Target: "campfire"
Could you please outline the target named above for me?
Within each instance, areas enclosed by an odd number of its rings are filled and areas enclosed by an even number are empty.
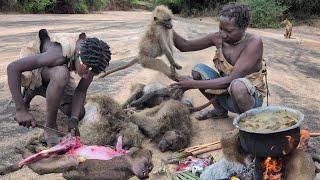
[[[293,176],[292,167],[293,162],[297,159],[296,161],[302,161],[308,164],[310,158],[312,160],[311,156],[302,150],[306,150],[307,145],[307,141],[310,137],[320,135],[317,133],[311,133],[305,130],[300,130],[300,126],[303,120],[304,115],[300,112],[289,108],[273,106],[275,107],[267,107],[249,111],[234,119],[234,124],[239,130],[239,134],[240,148],[246,153],[254,158],[254,169],[252,173],[252,180],[280,180],[288,178],[288,176]],[[240,126],[239,123],[248,120],[247,125],[250,122],[257,122],[255,121],[250,121],[250,117],[261,114],[266,112],[274,112],[276,117],[278,112],[284,112],[288,114],[279,122],[286,122],[287,116],[294,116],[298,119],[293,122],[295,123],[290,122],[285,128],[273,130],[274,129],[257,131],[248,128],[246,129],[247,126]],[[312,168],[309,172],[312,174]],[[264,127],[263,123],[259,124]],[[311,167],[314,165],[312,161]],[[262,116],[258,118],[264,118]]]
[[[286,175],[285,173],[286,165],[286,164],[290,157],[290,152],[294,149],[301,149],[305,150],[307,146],[307,142],[309,138],[315,136],[319,136],[319,134],[317,133],[310,133],[309,131],[305,130],[300,130],[300,138],[298,147],[297,144],[296,139],[291,136],[284,136],[287,140],[285,147],[286,147],[283,151],[282,149],[282,154],[276,157],[269,156],[265,157],[255,157],[254,166],[254,170],[252,174],[252,179],[257,180],[278,180],[285,179]],[[276,145],[272,145],[271,150],[278,148],[280,148],[276,146],[283,146],[280,144]]]
[[[272,157],[267,157],[264,161],[264,167],[265,171],[263,173],[263,180],[280,180],[282,175],[281,171],[282,169],[282,162],[281,158],[280,160],[273,159]]]

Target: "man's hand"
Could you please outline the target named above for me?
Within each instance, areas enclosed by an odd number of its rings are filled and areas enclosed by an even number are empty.
[[[179,79],[179,82],[174,83],[170,85],[170,88],[175,89],[183,89],[181,90],[186,91],[190,89],[193,89],[194,87],[193,88],[195,80],[184,78],[183,79]]]
[[[71,117],[68,122],[68,132],[71,132],[72,136],[80,136],[80,132],[78,127],[79,119],[75,117]]]
[[[218,32],[214,33],[211,37],[211,39],[212,43],[217,47],[215,48],[221,48],[222,47],[222,43],[223,43],[222,37],[220,32]]]
[[[20,110],[22,111],[16,111],[16,114],[14,119],[20,124],[18,125],[24,126],[28,128],[30,127],[30,126],[34,128],[35,126],[36,128],[36,124],[33,117],[32,116],[29,112],[25,110]]]

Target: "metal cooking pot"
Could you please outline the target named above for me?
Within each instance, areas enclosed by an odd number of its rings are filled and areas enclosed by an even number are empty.
[[[240,142],[241,146],[245,152],[252,154],[258,157],[266,157],[268,156],[277,157],[288,154],[298,146],[300,139],[300,126],[304,119],[304,115],[299,111],[289,108],[281,106],[269,106],[265,107],[261,107],[253,109],[241,114],[233,120],[233,125],[239,129]],[[243,119],[249,116],[252,116],[264,112],[277,112],[280,111],[285,111],[296,114],[298,117],[298,122],[294,125],[290,127],[283,129],[275,131],[269,132],[262,132],[252,131],[239,127],[238,123]]]

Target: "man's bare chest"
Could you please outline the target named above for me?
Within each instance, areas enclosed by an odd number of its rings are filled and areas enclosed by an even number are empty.
[[[233,46],[229,45],[225,45],[222,47],[222,51],[225,58],[231,65],[235,65],[241,54],[244,48],[245,47],[239,46]]]

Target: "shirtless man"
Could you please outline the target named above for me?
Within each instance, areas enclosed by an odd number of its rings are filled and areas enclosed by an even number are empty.
[[[46,126],[57,130],[56,120],[58,108],[63,112],[70,117],[68,124],[68,130],[79,136],[78,121],[83,118],[85,113],[84,108],[84,104],[88,88],[92,81],[94,76],[105,70],[108,65],[111,58],[108,44],[96,38],[87,38],[85,33],[78,34],[64,33],[49,34],[47,30],[41,29],[38,36],[21,50],[21,54],[22,58],[12,62],[7,66],[8,82],[16,110],[15,119],[20,125],[27,127],[35,127],[35,122],[32,116],[28,111],[29,104],[35,95],[41,95],[46,97],[47,109]],[[53,132],[45,131],[45,139],[49,145],[54,145],[59,142],[59,138]],[[76,72],[81,78],[78,84],[76,85],[73,78],[70,73],[72,71]],[[23,97],[21,91],[21,85],[26,89]]]
[[[238,3],[230,3],[225,5],[219,14],[219,32],[210,34],[202,38],[191,40],[186,40],[176,33],[174,35],[174,41],[175,45],[179,50],[184,52],[201,50],[215,45],[217,49],[213,62],[217,71],[204,64],[198,64],[193,68],[192,73],[193,79],[182,79],[177,83],[170,85],[174,88],[181,88],[185,90],[194,89],[199,89],[207,99],[215,98],[214,106],[214,110],[200,112],[195,118],[202,120],[209,118],[226,118],[229,111],[239,114],[253,108],[262,106],[263,98],[266,94],[266,87],[264,79],[266,72],[265,64],[263,58],[263,45],[261,37],[245,32],[250,22],[250,14],[249,10],[245,5]],[[223,94],[215,93],[216,89],[221,92],[226,91]]]

